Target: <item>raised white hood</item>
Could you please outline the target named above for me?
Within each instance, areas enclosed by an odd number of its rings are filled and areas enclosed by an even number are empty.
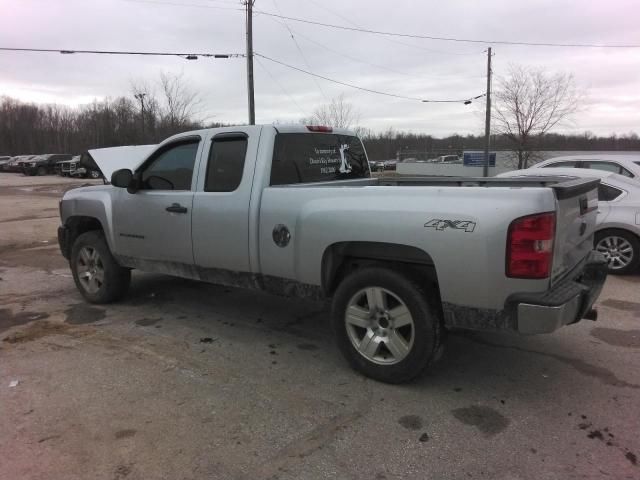
[[[140,145],[138,146],[125,146],[105,148],[88,150],[88,152],[100,169],[107,182],[109,182],[114,171],[124,168],[135,170],[148,156],[158,145]]]

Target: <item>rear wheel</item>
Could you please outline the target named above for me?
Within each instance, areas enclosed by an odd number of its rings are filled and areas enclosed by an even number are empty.
[[[43,176],[47,174],[47,170],[45,167],[41,166],[37,168],[36,173],[39,176]]]
[[[112,302],[124,297],[129,287],[131,274],[129,269],[120,266],[113,257],[101,231],[89,231],[78,236],[73,245],[70,260],[70,265],[75,283],[78,289],[87,301],[99,304]]]
[[[640,240],[635,235],[623,230],[611,229],[595,233],[595,249],[607,258],[609,273],[614,274],[627,274],[635,272],[640,265]]]
[[[100,178],[101,175],[99,171],[95,170],[90,170],[88,174],[89,177],[93,179],[97,179]]]
[[[434,301],[430,301],[426,292],[408,277],[397,271],[382,267],[372,267],[359,270],[347,277],[336,290],[332,308],[332,320],[339,348],[352,367],[369,377],[386,383],[401,383],[409,381],[423,372],[435,359],[439,351],[442,336],[440,315]]]

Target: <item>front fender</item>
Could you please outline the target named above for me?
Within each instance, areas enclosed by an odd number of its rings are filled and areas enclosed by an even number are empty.
[[[99,221],[102,226],[106,240],[111,251],[115,253],[115,243],[113,235],[114,230],[113,225],[113,199],[115,187],[108,185],[101,186],[85,187],[71,190],[65,193],[61,201],[60,207],[61,221],[63,225],[67,225],[72,217],[86,217],[93,218]]]

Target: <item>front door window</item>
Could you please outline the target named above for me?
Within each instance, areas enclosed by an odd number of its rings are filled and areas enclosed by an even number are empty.
[[[178,144],[169,146],[165,149],[159,152],[142,173],[140,188],[144,190],[171,190],[186,191],[191,190],[192,177],[194,165],[199,143],[199,139],[186,142],[182,142]]]

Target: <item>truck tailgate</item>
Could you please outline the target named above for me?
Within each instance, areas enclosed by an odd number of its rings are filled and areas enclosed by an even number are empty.
[[[555,283],[584,259],[593,249],[593,236],[595,228],[598,204],[597,189],[600,179],[575,179],[550,186],[555,194],[557,202],[556,225],[551,283]]]

